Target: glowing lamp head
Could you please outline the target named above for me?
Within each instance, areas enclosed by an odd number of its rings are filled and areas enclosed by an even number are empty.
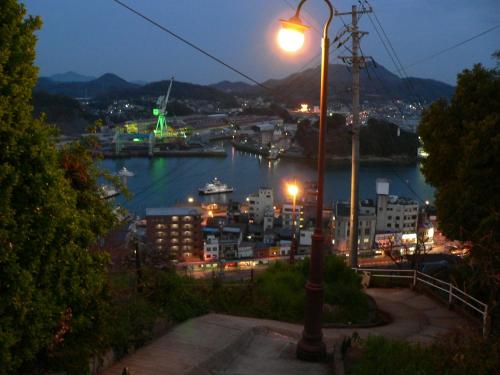
[[[282,26],[278,33],[278,42],[281,48],[287,52],[294,52],[298,50],[303,46],[305,37],[304,38],[304,33],[309,27],[303,24],[298,16],[294,16],[288,20],[281,20]]]
[[[287,187],[288,194],[294,197],[298,195],[299,190],[298,186],[295,184],[288,184]]]

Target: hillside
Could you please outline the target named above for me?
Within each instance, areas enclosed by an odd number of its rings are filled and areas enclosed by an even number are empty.
[[[146,96],[155,97],[163,95],[167,92],[170,81],[168,80],[154,82],[142,85],[131,83],[113,74],[109,73],[93,80],[84,82],[55,82],[51,79],[46,77],[40,77],[34,91],[68,96],[74,98],[85,97],[99,99],[133,99]],[[184,100],[188,99],[195,100],[205,100],[211,102],[218,102],[227,106],[235,106],[236,102],[233,95],[228,94],[211,87],[176,81],[174,81],[172,88],[171,96],[173,99]]]
[[[56,125],[60,130],[62,134],[69,135],[78,135],[86,131],[89,124],[93,122],[96,119],[84,112],[79,103],[75,100],[66,96],[41,92],[34,92],[33,97],[34,114],[37,118],[41,113],[45,113],[47,117],[47,123]]]
[[[82,97],[113,97],[119,93],[131,92],[141,86],[130,83],[123,79],[111,73],[107,73],[96,79],[83,82],[55,82],[49,78],[41,77],[35,87],[35,91],[42,91],[52,94],[56,94],[68,96],[75,98]]]
[[[85,82],[90,81],[95,79],[95,77],[83,75],[76,72],[71,71],[67,71],[69,72],[55,74],[49,77],[48,77],[51,81],[58,82]]]
[[[428,79],[414,78],[402,79],[379,64],[371,64],[368,69],[362,69],[360,73],[361,99],[372,101],[386,101],[396,99],[402,99],[406,101],[417,101],[432,102],[441,97],[449,99],[454,91],[454,87],[439,81]],[[286,99],[289,103],[294,105],[300,102],[319,102],[320,80],[320,66],[290,75],[282,79],[269,79],[262,84],[273,89]],[[332,63],[329,67],[329,99],[347,103],[352,102],[351,94],[352,78],[350,69],[345,65]],[[250,85],[223,81],[211,86],[236,94],[247,95],[251,94],[269,96],[269,92],[259,87]]]
[[[374,157],[395,158],[409,162],[415,162],[417,157],[418,139],[417,135],[400,129],[399,134],[397,125],[382,120],[370,119],[367,125],[362,127],[360,131],[360,155],[363,157]],[[328,117],[327,124],[325,146],[327,156],[348,157],[351,155],[351,134],[350,129],[346,124],[344,116],[337,114],[332,117]],[[318,140],[318,123],[312,124],[307,121],[300,123],[294,139],[303,147],[305,156],[313,157],[317,154]]]

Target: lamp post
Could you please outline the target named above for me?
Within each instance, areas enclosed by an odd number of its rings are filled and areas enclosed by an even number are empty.
[[[296,236],[296,198],[299,191],[299,188],[295,181],[292,183],[287,185],[287,190],[288,194],[292,197],[292,239],[290,251],[290,256],[289,261],[291,265],[294,262],[294,258],[296,250],[296,241],[297,243]]]
[[[304,326],[302,337],[297,346],[297,355],[300,359],[312,361],[321,360],[326,354],[326,348],[323,341],[322,328],[322,320],[324,289],[323,285],[324,239],[322,224],[325,159],[325,141],[327,98],[329,45],[328,30],[334,14],[333,6],[329,0],[324,0],[329,9],[329,16],[324,26],[323,32],[322,45],[320,104],[320,119],[318,157],[318,182],[315,229],[313,235],[308,280],[306,284],[306,300]],[[300,21],[300,11],[306,0],[302,0],[298,5],[295,15],[288,20],[282,20],[282,28],[277,39],[284,50],[293,52],[298,50],[304,42],[304,31],[308,28]]]

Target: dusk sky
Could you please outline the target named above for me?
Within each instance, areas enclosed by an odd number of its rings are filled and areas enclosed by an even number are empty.
[[[241,81],[245,79],[177,40],[110,0],[25,0],[28,12],[42,17],[44,25],[39,34],[37,63],[43,76],[72,70],[85,75],[98,76],[108,71],[129,80],[155,81],[174,76],[177,80],[205,84],[224,80]],[[311,0],[305,4],[304,22],[315,27],[307,32],[305,49],[294,55],[284,55],[275,44],[280,18],[288,18],[294,14],[291,5],[298,4],[297,0],[124,0],[127,4],[259,81],[264,81],[270,78],[282,78],[296,71],[320,51],[320,38],[318,32],[326,17],[326,7],[323,1]],[[372,0],[372,4],[402,63],[406,66],[496,25],[500,24],[500,0]],[[500,48],[500,27],[491,32],[440,56],[407,69],[408,75],[436,79],[455,84],[456,74],[478,62],[492,67],[491,53]],[[362,39],[362,51],[393,72],[394,67],[377,36],[368,17],[362,16],[359,26],[370,33]],[[338,11],[348,11],[353,3],[344,0],[333,2]],[[332,39],[343,24],[339,18],[335,18],[330,35]],[[347,51],[334,51],[332,62],[338,62],[336,56],[344,55]],[[349,18],[343,17],[348,24]]]

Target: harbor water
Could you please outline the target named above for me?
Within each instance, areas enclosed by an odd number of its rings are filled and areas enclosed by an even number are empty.
[[[101,166],[114,174],[124,167],[135,173],[135,177],[128,177],[127,186],[133,197],[128,201],[118,196],[117,201],[133,213],[143,216],[147,207],[160,207],[186,203],[190,196],[199,202],[215,202],[226,203],[230,200],[243,201],[249,194],[257,192],[259,187],[264,186],[273,187],[275,200],[279,202],[285,199],[284,185],[287,180],[308,181],[315,181],[317,172],[314,163],[282,159],[274,161],[269,161],[259,156],[235,150],[231,145],[225,145],[228,154],[226,158],[194,157],[170,157],[107,159],[101,161]],[[433,202],[434,189],[427,184],[418,164],[404,166],[380,165],[360,166],[359,199],[375,199],[375,182],[377,178],[387,178],[390,182],[390,194],[408,197],[417,200],[421,205],[427,200]],[[351,171],[350,166],[328,166],[325,175],[325,203],[349,200]],[[200,197],[197,190],[215,177],[235,188],[233,193]]]

